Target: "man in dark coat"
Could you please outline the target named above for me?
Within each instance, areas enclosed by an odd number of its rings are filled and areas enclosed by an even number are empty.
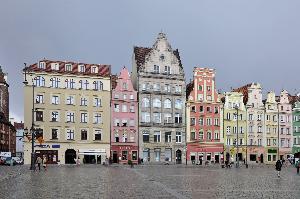
[[[279,160],[278,159],[275,166],[278,173],[277,174],[277,175],[280,179],[280,173],[282,166],[282,162]]]

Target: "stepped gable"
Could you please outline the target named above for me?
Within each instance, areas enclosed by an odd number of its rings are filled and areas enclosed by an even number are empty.
[[[45,69],[37,67],[39,63],[35,63],[24,69],[24,71],[26,70],[30,72],[41,72],[65,74],[80,75],[96,76],[109,77],[111,73],[111,67],[110,65],[98,64],[75,63],[76,62],[68,61],[57,61],[49,60],[43,59],[45,60],[41,60],[38,62],[45,62],[46,66],[45,65]],[[59,70],[52,70],[51,67],[51,63],[58,63],[59,65]],[[72,64],[72,71],[65,71],[65,64]],[[94,66],[98,66],[98,73],[91,73],[91,67]],[[80,65],[85,65],[85,72],[79,72],[78,67]]]
[[[243,101],[245,105],[247,104],[248,100],[248,88],[251,87],[252,84],[250,83],[251,84],[246,84],[246,85],[239,88],[234,89],[231,91],[236,92],[242,93],[244,97],[243,96]]]

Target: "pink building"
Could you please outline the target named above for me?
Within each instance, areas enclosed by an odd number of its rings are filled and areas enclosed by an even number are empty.
[[[123,67],[118,77],[116,77],[116,84],[112,91],[111,109],[112,114],[111,125],[111,159],[113,163],[121,163],[125,164],[130,160],[135,163],[139,162],[138,161],[138,127],[137,129],[138,114],[137,91],[134,90],[130,76],[128,71],[126,67]]]

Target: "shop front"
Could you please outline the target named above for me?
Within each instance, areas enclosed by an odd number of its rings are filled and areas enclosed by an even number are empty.
[[[266,148],[266,159],[265,163],[268,164],[275,164],[277,160],[278,150],[278,148]]]
[[[56,150],[35,150],[36,156],[37,158],[38,156],[42,158],[45,156],[47,160],[47,164],[57,164],[58,160],[58,151]]]
[[[111,159],[112,163],[127,164],[129,160],[136,164],[138,163],[138,147],[136,146],[126,146],[122,145],[124,146],[112,146],[111,151],[112,156]]]
[[[105,149],[79,149],[78,152],[78,157],[77,155],[75,159],[79,159],[81,164],[102,164],[106,162],[106,158],[108,158]]]

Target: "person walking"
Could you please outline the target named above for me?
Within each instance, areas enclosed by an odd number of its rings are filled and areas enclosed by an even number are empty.
[[[42,160],[40,156],[38,156],[36,160],[36,161],[37,164],[40,172],[41,168]]]
[[[279,160],[278,159],[275,165],[277,171],[277,175],[280,179],[280,173],[282,166],[282,162]]]
[[[295,166],[297,170],[297,174],[299,175],[300,161],[300,160],[297,160],[295,164]]]
[[[44,170],[47,171],[47,159],[45,155],[44,154],[42,162]]]

